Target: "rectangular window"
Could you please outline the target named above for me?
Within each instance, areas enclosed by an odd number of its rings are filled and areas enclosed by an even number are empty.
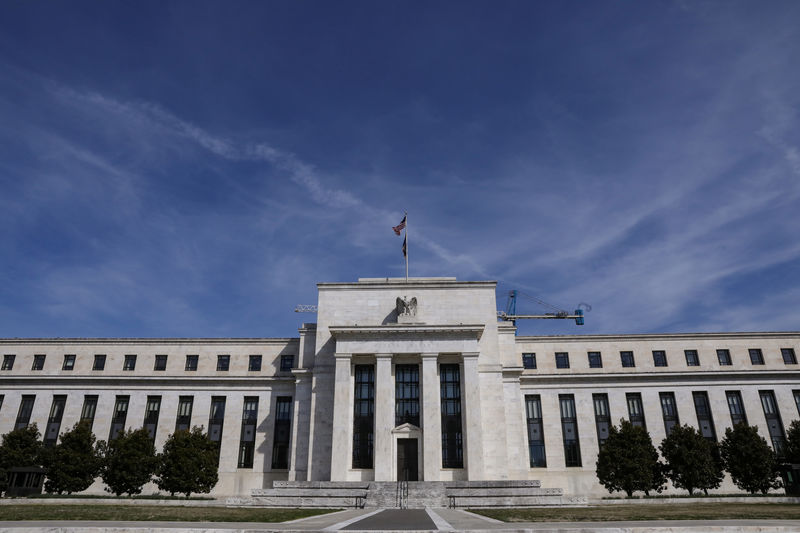
[[[211,401],[211,405],[209,417],[209,429],[208,433],[209,439],[219,445],[221,441],[223,431],[226,401],[226,397],[222,396],[214,396]]]
[[[598,439],[599,444],[601,445],[607,440],[611,423],[609,406],[608,401],[608,395],[604,393],[600,394],[593,394],[593,401],[595,416]]]
[[[126,354],[124,357],[123,371],[131,371],[135,370],[136,360],[137,357],[136,354]]]
[[[703,436],[704,437],[709,440],[716,441],[716,436],[710,404],[707,393],[702,391],[696,391],[692,393],[700,431]]]
[[[353,447],[352,468],[358,468],[369,469],[373,468],[374,431],[374,365],[355,365],[354,415],[353,438]]]
[[[44,437],[44,446],[49,447],[55,445],[59,435],[61,423],[65,407],[66,399],[66,395],[54,395],[50,413],[48,419]]]
[[[588,352],[588,358],[589,368],[602,368],[602,361],[601,352],[597,351]]]
[[[165,354],[157,354],[155,356],[154,367],[154,371],[165,371],[167,366],[167,362],[168,356]]]
[[[13,367],[15,359],[15,354],[6,354],[3,356],[3,360],[1,369],[11,371]]]
[[[230,355],[218,355],[217,360],[217,364],[216,371],[228,371],[230,363]]]
[[[395,427],[405,423],[409,423],[419,427],[419,366],[415,364],[405,365],[397,364],[395,368]]]
[[[716,351],[718,358],[719,364],[722,366],[731,366],[732,362],[729,349],[717,349]]]
[[[741,423],[747,424],[747,420],[746,413],[740,392],[738,391],[725,391],[731,417],[732,425],[734,425]]]
[[[686,361],[687,366],[699,366],[699,358],[697,350],[684,350]]]
[[[37,371],[43,370],[44,365],[46,356],[45,354],[36,354],[33,359],[32,370]]]
[[[249,355],[248,371],[261,371],[262,363],[262,355]]]
[[[146,405],[144,421],[143,427],[147,430],[152,440],[155,440],[160,410],[161,400],[161,396],[148,396]]]
[[[72,354],[65,354],[62,367],[62,370],[69,371],[74,369],[76,355]]]
[[[655,367],[667,367],[667,360],[666,356],[665,351],[661,350],[655,350],[652,352],[654,364]]]
[[[764,365],[763,353],[761,349],[748,349],[749,353],[751,364],[756,365]]]
[[[35,395],[22,395],[21,401],[19,409],[14,428],[15,430],[27,427],[30,421],[35,400]]]
[[[80,422],[86,422],[91,430],[95,417],[98,399],[98,395],[85,395],[80,417]]]
[[[4,399],[4,395],[2,394],[0,394],[0,409],[1,411]]]
[[[621,351],[620,354],[622,367],[634,367],[635,365],[634,359],[634,355],[632,351]]]
[[[662,392],[659,394],[666,435],[669,436],[673,428],[677,425],[679,425],[679,420],[674,392]]]
[[[781,348],[781,352],[783,360],[785,364],[797,364],[796,354],[793,348]]]
[[[441,364],[440,369],[441,428],[442,434],[442,468],[463,468],[463,442],[460,395],[460,368],[458,364]]]
[[[272,469],[289,469],[289,449],[291,434],[291,415],[292,397],[277,397],[276,410],[275,426],[272,459]]]
[[[536,353],[523,353],[522,357],[523,369],[536,369]]]
[[[238,468],[253,468],[255,436],[259,400],[258,397],[245,397],[244,400],[240,439],[240,444],[238,460]]]
[[[570,368],[569,360],[569,356],[568,352],[556,352],[555,355],[556,364],[556,368],[563,369]]]
[[[118,395],[116,398],[114,410],[112,418],[109,436],[109,440],[112,440],[117,437],[120,432],[124,430],[127,414],[129,402],[129,396],[125,395]]]
[[[175,431],[185,430],[189,430],[191,426],[191,421],[193,406],[193,396],[180,396],[179,399]]]
[[[575,409],[574,396],[570,394],[559,395],[559,400],[560,408],[565,457],[565,466],[570,467],[577,467],[581,466],[581,459],[577,423],[577,419]]]
[[[294,361],[294,354],[281,355],[280,366],[280,371],[291,371],[293,367]]]
[[[762,406],[775,453],[780,457],[783,453],[785,445],[785,434],[779,411],[773,391],[759,391]]]
[[[93,367],[92,370],[95,371],[100,371],[104,370],[106,359],[106,354],[95,354],[94,357]]]
[[[198,355],[186,355],[185,368],[186,371],[197,371],[198,365]]]
[[[800,414],[800,390],[795,390],[794,389],[793,394],[797,409],[798,409],[798,414]]]
[[[626,397],[629,415],[629,419],[632,425],[646,429],[646,425],[641,395],[640,393],[627,393]]]
[[[545,443],[543,435],[543,425],[540,395],[525,395],[526,411],[526,415],[529,449],[529,461],[530,467],[547,467],[546,462]]]

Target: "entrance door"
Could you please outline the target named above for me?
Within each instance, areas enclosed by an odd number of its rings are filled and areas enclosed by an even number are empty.
[[[398,480],[407,481],[418,481],[418,439],[397,439],[397,472]]]

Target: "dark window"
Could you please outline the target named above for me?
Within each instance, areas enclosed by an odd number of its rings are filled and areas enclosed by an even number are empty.
[[[7,354],[3,356],[3,360],[1,369],[4,370],[9,370],[9,371],[13,369],[13,367],[15,359],[15,354]]]
[[[106,359],[106,354],[95,354],[94,357],[93,367],[92,370],[96,371],[100,371],[104,370]]]
[[[590,368],[602,368],[602,361],[601,352],[594,351],[592,352],[588,352],[588,362]]]
[[[652,352],[653,356],[654,366],[657,367],[668,367],[665,351],[661,350],[655,350]]]
[[[763,353],[761,349],[749,349],[750,360],[753,365],[764,365]]]
[[[353,447],[352,468],[373,468],[374,430],[374,367],[370,365],[355,365],[354,415],[353,438]]]
[[[289,465],[289,449],[291,433],[291,416],[292,397],[278,397],[276,407],[275,430],[274,435],[272,459],[272,469],[288,469]]]
[[[54,395],[53,400],[44,435],[44,444],[47,448],[56,444],[59,435],[61,423],[65,407],[66,399],[66,395]]]
[[[569,356],[568,352],[556,352],[555,355],[556,364],[556,368],[563,369],[570,368],[569,361]]]
[[[747,420],[746,413],[740,392],[738,391],[727,391],[726,394],[727,401],[731,417],[732,425],[734,425],[741,423],[747,424]]]
[[[294,361],[294,355],[290,354],[281,356],[280,365],[280,371],[291,371],[293,367]]]
[[[216,444],[217,448],[217,461],[219,461],[219,457],[220,445],[223,432],[226,401],[225,397],[214,396],[211,401],[211,405],[209,417],[209,425],[208,436],[210,440]]]
[[[461,414],[460,389],[460,369],[458,364],[441,364],[440,369],[441,426],[442,436],[442,468],[463,468],[463,440]]]
[[[399,364],[395,366],[395,427],[405,423],[410,423],[419,428],[419,366],[414,364],[408,365],[401,365]]]
[[[230,355],[218,355],[217,360],[217,364],[216,371],[228,371],[230,363]]]
[[[701,434],[708,440],[716,441],[716,436],[710,404],[707,392],[692,392],[699,426]]]
[[[262,355],[250,355],[249,358],[248,371],[260,371],[262,366]]]
[[[168,356],[165,354],[155,354],[154,371],[165,371],[167,366],[167,360]]]
[[[785,364],[797,364],[796,354],[793,348],[782,348],[781,351],[782,357]]]
[[[193,408],[193,396],[180,396],[178,406],[175,429],[176,431],[185,430],[189,430],[191,426],[191,420]]]
[[[35,395],[22,395],[21,402],[15,424],[14,429],[26,428],[30,420],[35,400]]]
[[[198,367],[198,355],[186,355],[185,368],[186,371],[196,371]]]
[[[546,461],[545,444],[543,434],[543,425],[540,395],[525,395],[527,428],[529,447],[529,457],[530,467],[546,467]]]
[[[634,355],[632,351],[621,351],[620,354],[622,367],[635,367]]]
[[[666,435],[669,436],[673,428],[677,425],[679,425],[679,420],[674,392],[662,392],[659,394]]]
[[[719,364],[722,366],[730,366],[732,363],[729,349],[717,349],[716,351],[718,358]]]
[[[259,397],[245,397],[244,400],[240,440],[240,446],[238,460],[238,468],[252,468],[253,466],[255,437]]]
[[[775,453],[780,457],[783,455],[785,444],[785,434],[779,411],[773,391],[759,391],[762,406]]]
[[[794,398],[799,415],[800,413],[800,390],[794,390],[793,393]]]
[[[62,370],[69,371],[74,369],[76,355],[72,354],[65,354],[62,367]]]
[[[632,425],[646,429],[646,425],[643,408],[641,394],[639,393],[627,393],[626,397],[629,415],[629,419]]]
[[[4,400],[4,395],[0,394],[0,409],[2,409],[2,405]]]
[[[684,350],[687,366],[699,366],[699,358],[697,350]]]
[[[45,354],[36,354],[33,359],[32,370],[43,370],[44,365],[46,356]]]
[[[135,370],[136,360],[137,357],[136,354],[128,354],[124,356],[123,371],[131,371]]]
[[[593,394],[593,401],[596,423],[599,444],[602,445],[607,440],[610,427],[610,413],[607,394],[603,393],[604,394]]]
[[[522,357],[523,369],[536,369],[536,353],[523,353]]]
[[[109,440],[116,438],[120,432],[124,430],[127,414],[129,402],[129,396],[125,395],[126,396],[117,396],[116,400],[110,428]]]
[[[161,400],[161,396],[148,396],[145,411],[144,423],[143,427],[147,430],[152,440],[155,440],[160,410]]]
[[[89,428],[92,428],[95,417],[98,399],[98,395],[85,395],[80,417],[80,422],[84,422],[88,423]]]
[[[574,396],[569,393],[564,395],[559,395],[559,401],[560,407],[565,457],[565,466],[570,467],[577,467],[581,466],[581,460],[578,431],[575,409]]]

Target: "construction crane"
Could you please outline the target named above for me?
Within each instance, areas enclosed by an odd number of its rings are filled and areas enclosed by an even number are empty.
[[[300,304],[295,307],[294,312],[301,313],[317,313],[318,309],[317,310],[317,305],[309,304]]]
[[[581,303],[572,315],[567,311],[559,308],[531,295],[526,294],[516,290],[510,290],[505,311],[498,311],[497,315],[500,320],[510,321],[516,325],[516,320],[521,319],[574,319],[577,325],[584,325],[584,308],[587,312],[591,310],[590,304]],[[555,310],[551,313],[537,314],[516,314],[516,301],[519,294],[543,306]]]

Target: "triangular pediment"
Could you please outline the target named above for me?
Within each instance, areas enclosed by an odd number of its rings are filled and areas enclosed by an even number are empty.
[[[391,432],[395,434],[399,433],[404,434],[416,434],[421,433],[421,428],[412,424],[407,422],[395,427]]]

